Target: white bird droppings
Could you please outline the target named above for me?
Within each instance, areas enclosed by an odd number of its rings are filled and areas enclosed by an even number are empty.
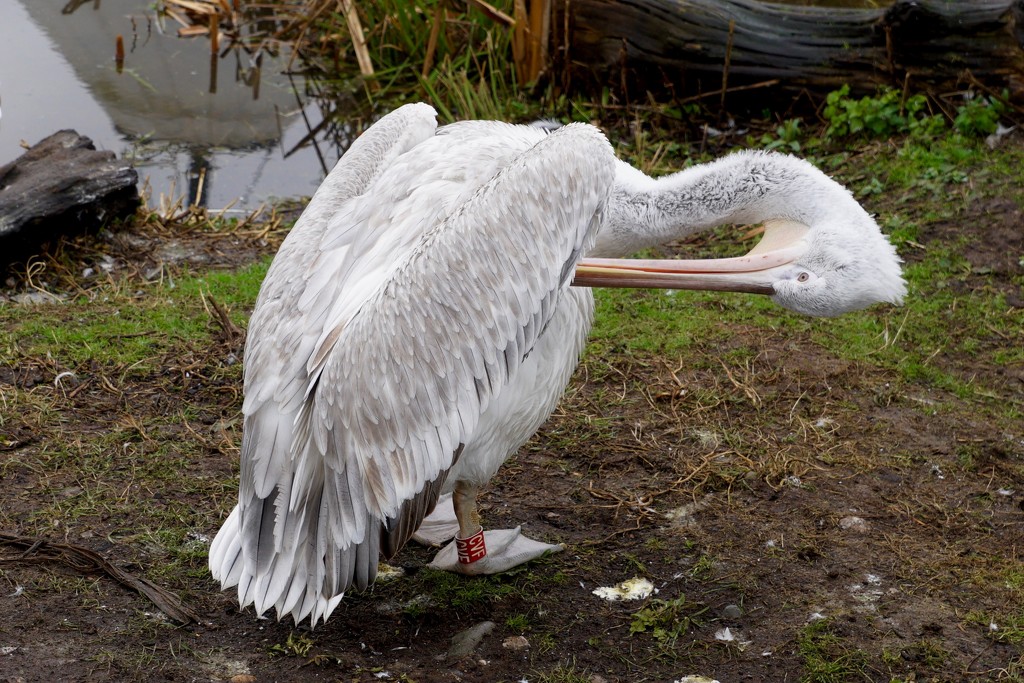
[[[592,591],[593,594],[609,601],[632,600],[638,600],[647,598],[656,591],[652,583],[646,579],[637,577],[621,582],[613,587],[598,587]]]
[[[405,576],[405,570],[401,567],[395,567],[382,562],[378,566],[377,576],[375,581],[380,582],[385,582],[400,578]]]

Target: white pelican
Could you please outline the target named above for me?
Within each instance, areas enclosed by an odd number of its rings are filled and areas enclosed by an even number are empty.
[[[435,560],[435,565],[471,574],[500,571],[559,547],[531,541],[515,530],[483,532],[476,507],[476,493],[551,414],[576,364],[592,320],[593,297],[583,285],[649,286],[764,292],[786,308],[814,315],[833,315],[879,302],[900,302],[905,289],[896,252],[850,193],[806,162],[780,154],[740,153],[655,180],[615,158],[607,139],[593,126],[574,123],[550,133],[533,127],[472,120],[437,128],[433,108],[412,103],[385,116],[359,137],[319,188],[271,264],[250,322],[245,357],[245,398],[239,501],[210,546],[210,570],[225,588],[237,586],[239,603],[316,624],[330,615],[348,588],[365,588],[376,576],[379,555],[392,556],[410,538],[443,493],[452,492],[459,535]],[[580,260],[581,255],[618,258],[721,223],[766,223],[765,238],[745,257],[703,261]]]

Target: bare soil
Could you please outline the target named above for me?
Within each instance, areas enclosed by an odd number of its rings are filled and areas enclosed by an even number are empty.
[[[182,341],[160,372],[140,375],[103,367],[77,368],[73,385],[55,381],[55,361],[28,357],[0,370],[0,389],[49,405],[42,420],[31,419],[17,405],[5,404],[0,442],[0,532],[86,547],[122,569],[175,593],[202,621],[176,627],[147,598],[105,574],[0,544],[0,681],[301,681],[673,681],[694,673],[722,681],[924,681],[1023,680],[1024,427],[999,408],[1024,397],[1024,367],[938,349],[930,362],[988,389],[991,401],[959,397],[921,380],[842,359],[803,334],[736,326],[727,347],[701,347],[701,362],[617,352],[587,356],[554,418],[500,473],[482,500],[485,524],[496,529],[521,524],[531,537],[567,544],[567,550],[502,577],[450,581],[422,568],[433,551],[410,545],[394,561],[407,575],[346,598],[329,622],[313,631],[239,610],[233,594],[221,592],[205,570],[205,547],[234,501],[241,389],[237,373],[224,370],[241,352],[241,338],[227,333],[209,347]],[[1022,197],[976,194],[955,221],[926,221],[909,259],[969,226],[975,234],[966,255],[976,275],[949,285],[1002,292],[1011,315],[1021,315],[1020,256],[1024,254]],[[198,268],[234,268],[273,251],[260,238],[184,234],[182,254]],[[155,252],[116,237],[97,240],[81,257],[84,265],[106,252],[126,271],[150,268]],[[94,478],[67,454],[126,429],[135,436],[109,452],[110,465]],[[608,602],[591,591],[635,577],[650,579],[658,593],[640,602]],[[175,548],[194,540],[194,557],[170,553],[153,517],[184,502]],[[453,635],[486,620],[496,625],[469,656],[446,657]],[[88,514],[42,519],[41,508],[91,496],[97,501]],[[175,473],[155,489],[144,474],[148,458],[162,458]],[[977,344],[1013,347],[1023,343],[997,331]],[[736,348],[753,360],[732,366],[718,356]]]

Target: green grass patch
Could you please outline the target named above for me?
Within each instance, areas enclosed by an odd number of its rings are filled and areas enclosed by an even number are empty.
[[[835,630],[831,620],[823,619],[814,622],[803,628],[797,639],[798,653],[803,663],[804,672],[800,679],[801,683],[844,683],[851,681],[870,680],[867,671],[867,654],[861,650],[849,648]]]
[[[521,593],[522,589],[512,579],[530,569],[524,568],[500,575],[489,576],[468,577],[454,573],[425,568],[417,574],[419,580],[418,590],[425,593],[431,598],[431,602],[441,608],[462,611],[469,611],[485,608],[500,600]]]
[[[208,307],[208,296],[227,309],[236,325],[244,327],[255,301],[269,262],[258,262],[234,271],[215,271],[199,274],[186,273],[176,278],[141,286],[137,295],[124,293],[117,285],[103,285],[72,301],[38,304],[29,307],[9,305],[0,307],[0,364],[15,364],[25,357],[47,359],[61,368],[91,366],[115,368],[138,374],[159,370],[159,361],[173,349],[184,346],[209,344],[215,330]],[[74,307],[75,315],[69,315],[69,307]]]
[[[535,680],[539,683],[592,683],[594,676],[587,672],[577,670],[575,662],[563,663],[548,671],[533,671],[531,680]]]
[[[1024,643],[1024,609],[1017,609],[1016,611],[1002,610],[993,611],[979,610],[974,610],[968,613],[965,620],[969,623],[981,628],[987,633],[989,637],[997,642],[1018,645]]]

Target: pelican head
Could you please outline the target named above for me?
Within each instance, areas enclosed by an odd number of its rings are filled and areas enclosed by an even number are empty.
[[[802,221],[789,218],[764,220],[764,235],[756,247],[743,256],[717,259],[659,260],[592,258],[580,260],[573,284],[586,287],[653,287],[667,289],[742,292],[768,295],[781,306],[807,315],[830,316],[864,308],[875,303],[901,304],[907,288],[900,270],[900,259],[879,226],[842,186],[829,179],[818,187],[812,210]],[[816,172],[813,178],[820,183],[824,175]]]
[[[778,272],[772,284],[774,301],[786,308],[812,316],[833,316],[867,307],[876,303],[901,304],[906,292],[906,284],[901,274],[900,260],[894,248],[878,230],[866,230],[854,221],[851,229],[808,231],[806,252],[787,267]],[[872,226],[875,222],[865,216]]]

